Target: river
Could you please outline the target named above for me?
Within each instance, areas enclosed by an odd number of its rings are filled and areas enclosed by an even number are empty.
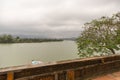
[[[44,62],[50,62],[63,60],[67,60],[71,59],[78,58],[77,51],[77,46],[75,42],[73,41],[63,41],[59,42],[50,42],[34,43],[22,43],[6,44],[0,44],[0,68],[14,66],[24,65],[27,64],[31,64],[32,59],[33,60],[36,60]]]

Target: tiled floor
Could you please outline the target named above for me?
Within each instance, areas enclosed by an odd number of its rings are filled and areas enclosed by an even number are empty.
[[[103,76],[100,76],[92,80],[120,80],[120,71],[118,72],[117,72]]]

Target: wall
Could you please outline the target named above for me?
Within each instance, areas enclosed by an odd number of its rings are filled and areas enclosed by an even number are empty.
[[[29,65],[14,67],[12,67],[4,69],[0,69],[0,80],[83,80],[85,79],[94,77],[100,75],[109,73],[120,70],[120,55],[113,55],[111,56],[97,57],[93,58],[83,59],[78,59],[63,61],[49,63],[37,65]]]

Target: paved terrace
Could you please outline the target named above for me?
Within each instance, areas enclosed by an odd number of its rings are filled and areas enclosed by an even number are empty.
[[[96,78],[93,78],[93,80],[120,80],[120,71],[118,71],[113,73],[112,73],[101,76],[97,76]]]
[[[6,68],[0,69],[0,80],[120,80],[120,55],[112,55],[110,56],[98,57],[83,59],[78,59],[63,61],[48,63],[41,64],[37,65],[28,65],[13,67]],[[105,75],[107,76],[104,76]]]

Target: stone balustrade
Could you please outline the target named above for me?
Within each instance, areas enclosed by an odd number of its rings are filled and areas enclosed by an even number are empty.
[[[96,57],[84,59],[78,59],[62,61],[47,63],[45,63],[37,65],[28,65],[12,67],[0,69],[0,80],[84,80],[89,78],[89,79],[96,76],[103,74],[105,74],[113,72],[120,70],[120,55],[112,55],[110,56]]]

